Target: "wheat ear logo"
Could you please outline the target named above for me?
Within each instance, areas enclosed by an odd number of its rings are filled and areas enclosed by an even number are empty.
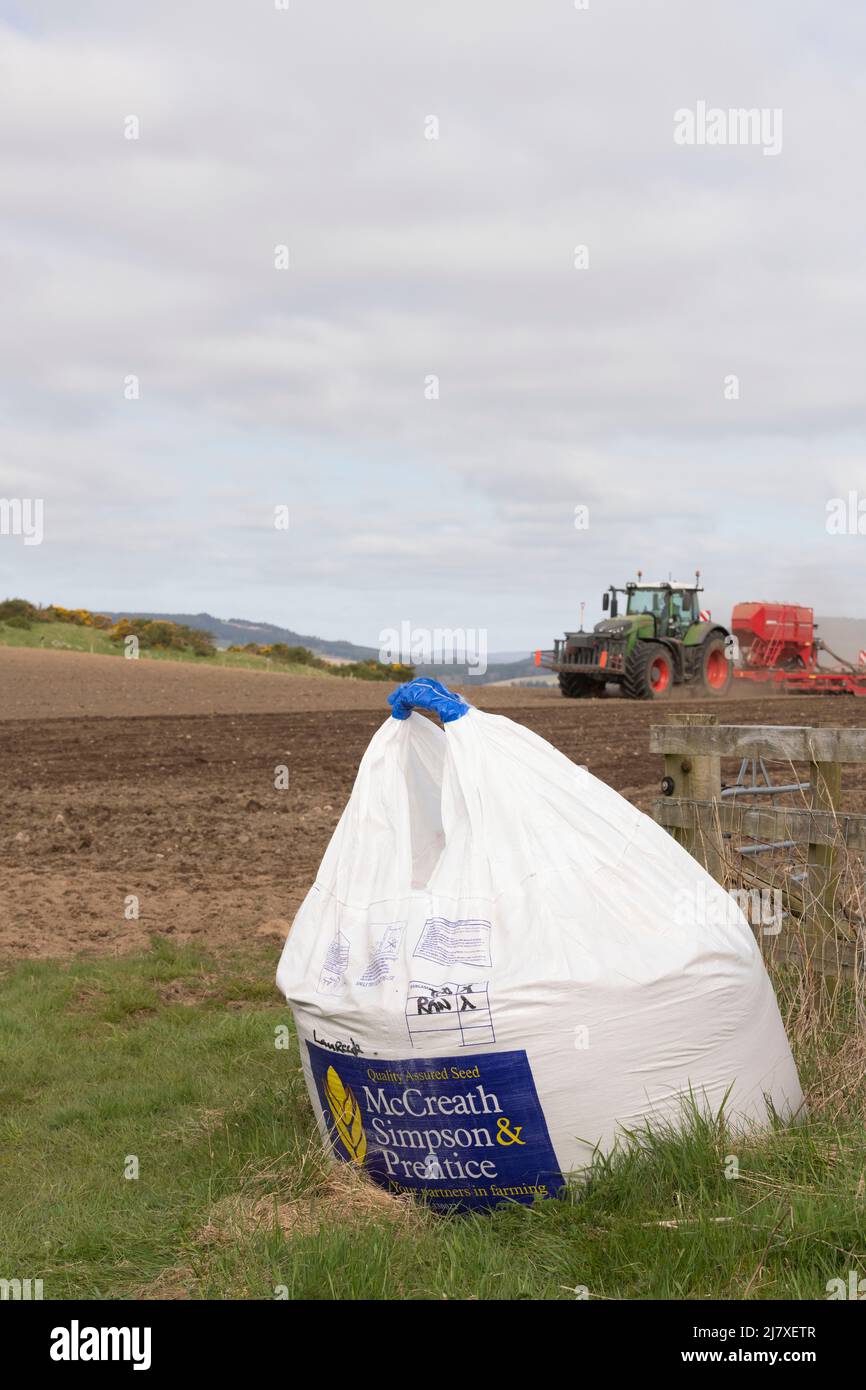
[[[358,1164],[362,1164],[366,1153],[366,1138],[362,1123],[360,1107],[350,1087],[346,1087],[333,1067],[329,1067],[325,1078],[325,1094],[340,1138],[351,1159]]]

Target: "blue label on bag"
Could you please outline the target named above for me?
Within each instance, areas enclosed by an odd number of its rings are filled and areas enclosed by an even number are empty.
[[[532,1202],[536,1197],[555,1197],[563,1185],[525,1051],[390,1061],[331,1053],[307,1041],[309,1058],[325,1120],[337,1158],[360,1165],[376,1181],[396,1193],[422,1194],[431,1206],[441,1209],[488,1208],[504,1201]]]

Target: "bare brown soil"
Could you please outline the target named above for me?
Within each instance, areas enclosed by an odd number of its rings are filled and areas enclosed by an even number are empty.
[[[275,957],[290,921],[313,878],[370,736],[387,715],[387,686],[347,680],[321,680],[64,653],[0,649],[0,798],[0,951],[16,956],[65,956],[79,951],[118,954],[140,949],[151,934],[217,946],[261,937],[273,939]],[[497,687],[473,691],[475,703],[522,722],[647,810],[662,776],[661,758],[648,752],[649,728],[674,710],[707,707],[693,701],[654,705],[614,700],[566,701],[555,691]],[[739,699],[713,709],[735,723],[863,725],[866,712],[855,699]],[[849,810],[866,810],[866,770],[847,768],[843,774],[843,805]],[[274,771],[282,763],[290,769],[289,790],[275,790]],[[124,902],[132,894],[139,899],[140,917],[126,920]]]

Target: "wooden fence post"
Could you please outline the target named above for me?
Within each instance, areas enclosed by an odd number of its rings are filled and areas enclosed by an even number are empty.
[[[863,971],[862,905],[843,901],[842,887],[857,864],[850,858],[866,854],[866,815],[841,811],[841,763],[866,766],[866,729],[783,726],[719,726],[714,716],[675,716],[650,729],[650,750],[665,756],[666,794],[654,800],[653,816],[723,884],[727,872],[735,883],[774,888],[776,880],[771,866],[763,873],[755,864],[738,863],[724,837],[790,842],[808,849],[806,883],[787,881],[783,887],[789,911],[802,920],[802,932],[772,940],[772,953],[799,959],[804,951],[823,975]],[[810,806],[746,805],[738,799],[721,800],[720,758],[754,759],[757,755],[790,764],[810,764]],[[775,786],[771,795],[802,790],[798,779],[789,787]]]
[[[721,797],[720,755],[715,754],[691,755],[665,754],[665,775],[673,781],[673,796],[701,802],[719,802]],[[716,881],[723,883],[725,878],[725,860],[721,830],[717,825],[697,823],[694,827],[677,830],[674,836],[703,865]],[[693,727],[718,724],[716,714],[677,714],[670,716],[668,722],[673,725]]]

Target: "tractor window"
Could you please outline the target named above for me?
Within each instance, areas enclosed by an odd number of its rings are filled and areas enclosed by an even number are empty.
[[[690,593],[673,592],[671,599],[671,624],[674,628],[678,627],[687,628],[693,622],[693,605],[694,595]]]
[[[631,615],[650,614],[660,618],[664,610],[665,596],[664,592],[659,590],[636,590],[629,591],[627,612]]]

